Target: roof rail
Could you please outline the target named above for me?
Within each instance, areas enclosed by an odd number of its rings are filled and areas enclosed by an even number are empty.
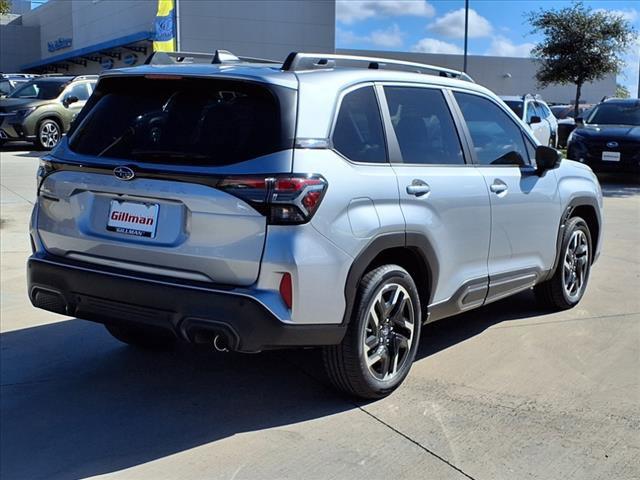
[[[288,56],[283,65],[281,70],[288,71],[297,71],[333,68],[340,62],[345,66],[373,69],[386,69],[411,71],[425,74],[438,75],[443,77],[454,78],[474,82],[470,76],[463,72],[433,65],[418,63],[395,59],[336,54],[291,52]]]
[[[161,65],[184,64],[215,64],[219,65],[243,63],[252,63],[281,64],[280,61],[251,57],[239,57],[226,50],[217,50],[213,53],[191,52],[154,52],[146,58],[144,65]]]
[[[73,81],[83,80],[96,79],[100,76],[98,75],[79,75],[75,77],[74,76]]]

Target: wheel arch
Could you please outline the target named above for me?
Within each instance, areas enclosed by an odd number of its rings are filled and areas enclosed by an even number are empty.
[[[590,231],[592,244],[592,251],[597,253],[601,240],[601,229],[602,221],[599,206],[596,198],[585,196],[579,196],[572,199],[568,204],[563,213],[558,230],[556,246],[556,253],[553,267],[550,271],[545,280],[551,278],[555,272],[558,266],[562,252],[561,253],[562,240],[566,224],[570,218],[579,217],[584,219]],[[595,260],[595,254],[592,257],[592,264]]]
[[[432,301],[433,287],[438,277],[438,264],[435,252],[427,238],[418,233],[397,232],[384,234],[377,237],[366,246],[355,259],[349,271],[345,287],[345,311],[343,319],[343,325],[349,323],[353,308],[358,299],[358,287],[360,280],[367,272],[384,264],[396,264],[406,269],[411,275],[417,287],[423,312]]]

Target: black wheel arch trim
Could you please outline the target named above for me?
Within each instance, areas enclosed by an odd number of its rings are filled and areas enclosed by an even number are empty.
[[[596,259],[595,254],[601,241],[602,233],[602,222],[599,205],[596,198],[587,196],[577,196],[570,200],[562,215],[558,231],[556,243],[556,253],[553,266],[549,271],[547,275],[543,280],[548,280],[553,276],[559,264],[562,252],[562,240],[567,222],[576,208],[585,206],[593,208],[595,213],[598,224],[598,234],[596,239],[595,232],[590,232],[591,235],[592,247],[594,254],[592,258],[592,264]]]
[[[392,232],[382,234],[374,238],[355,258],[350,268],[345,285],[345,311],[341,325],[348,325],[357,297],[358,287],[360,280],[366,272],[368,267],[378,255],[387,250],[395,248],[406,248],[411,249],[421,257],[427,270],[427,281],[429,300],[423,309],[432,302],[433,286],[437,281],[439,272],[439,264],[435,251],[427,237],[423,234],[416,232]]]
[[[36,123],[36,128],[35,135],[36,139],[39,135],[39,130],[42,123],[47,120],[51,120],[55,121],[58,125],[60,129],[60,135],[62,136],[65,132],[65,126],[64,121],[60,115],[56,113],[52,112],[46,112]]]

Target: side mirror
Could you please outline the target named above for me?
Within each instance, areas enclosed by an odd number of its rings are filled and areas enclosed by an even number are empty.
[[[578,126],[582,126],[584,125],[584,121],[583,117],[579,116],[575,118],[575,124]]]
[[[74,96],[67,96],[69,97],[65,97],[65,98],[63,101],[64,106],[67,107],[70,105],[79,101],[78,97]]]
[[[535,156],[538,174],[543,174],[545,171],[557,168],[560,164],[562,159],[561,153],[553,148],[546,146],[536,146]]]
[[[541,123],[541,117],[537,116],[532,116],[530,120],[529,124],[534,124]]]

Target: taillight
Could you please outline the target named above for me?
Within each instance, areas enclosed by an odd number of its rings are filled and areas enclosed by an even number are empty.
[[[245,201],[267,217],[270,224],[299,224],[308,222],[316,211],[323,197],[328,185],[325,179],[318,175],[293,175],[291,176],[239,176],[227,177],[218,182],[217,187]]]

